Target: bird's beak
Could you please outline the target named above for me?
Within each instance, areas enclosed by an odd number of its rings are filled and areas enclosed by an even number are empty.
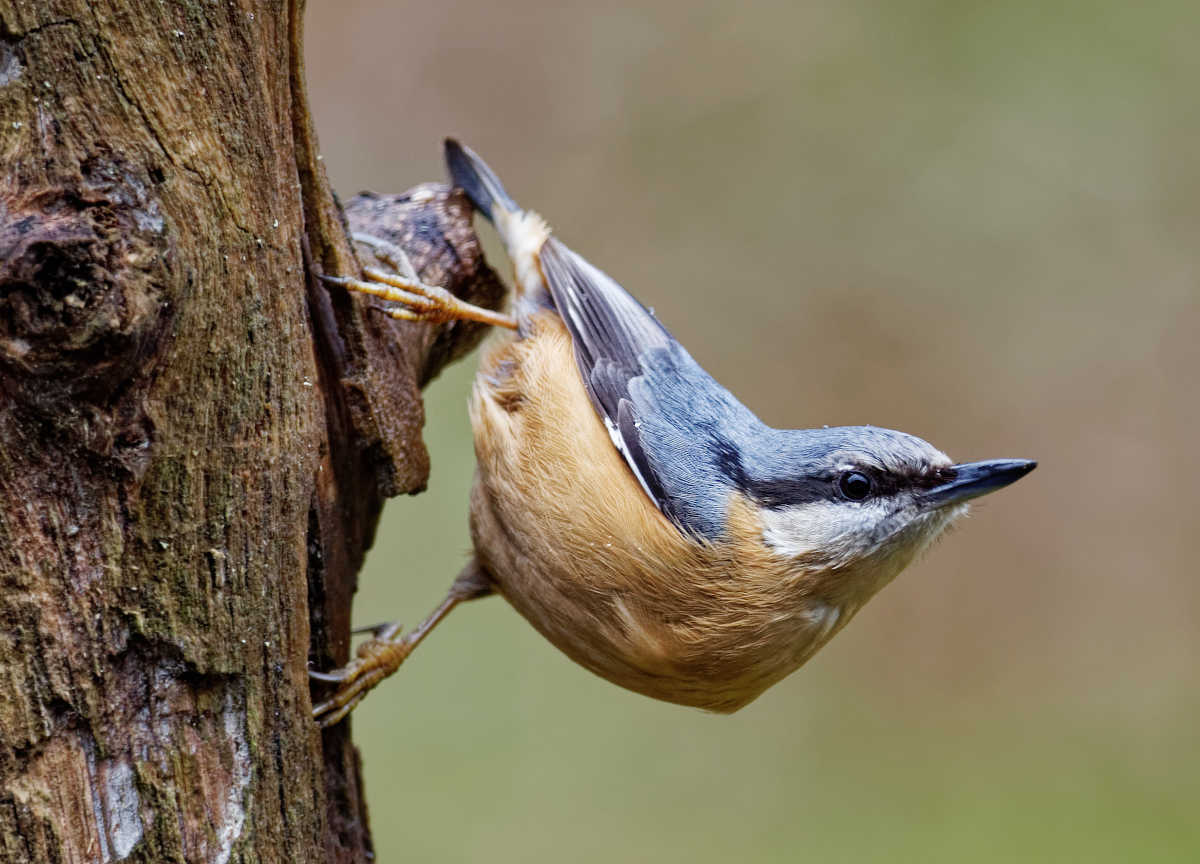
[[[953,465],[954,479],[927,491],[922,497],[923,503],[932,508],[938,508],[972,499],[1009,485],[1027,474],[1037,466],[1037,461],[1018,459],[991,460]]]

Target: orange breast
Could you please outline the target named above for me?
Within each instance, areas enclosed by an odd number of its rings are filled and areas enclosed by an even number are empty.
[[[723,711],[737,710],[812,655],[841,625],[818,627],[805,612],[815,599],[803,571],[765,549],[757,514],[738,494],[730,494],[728,536],[718,543],[703,543],[681,533],[651,502],[614,446],[579,377],[568,333],[556,314],[546,310],[529,319],[525,338],[491,344],[482,357],[470,404],[478,467],[471,503],[472,536],[480,561],[507,600],[553,643],[582,665],[618,684],[657,698]]]

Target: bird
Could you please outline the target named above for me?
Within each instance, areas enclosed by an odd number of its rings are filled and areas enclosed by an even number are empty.
[[[807,661],[851,620],[863,605],[967,511],[970,500],[1013,483],[1037,466],[1031,459],[1000,459],[958,463],[919,437],[871,425],[782,430],[768,426],[703,369],[655,316],[617,282],[564,244],[537,213],[518,207],[490,167],[469,148],[449,138],[443,147],[450,179],[495,226],[513,266],[514,289],[508,314],[471,306],[438,287],[422,284],[401,249],[380,238],[355,235],[393,270],[365,267],[361,278],[326,276],[325,281],[380,298],[392,318],[422,321],[475,320],[512,332],[485,344],[468,406],[477,465],[469,502],[472,555],[437,608],[411,632],[394,623],[376,628],[345,667],[310,675],[336,689],[312,710],[322,727],[337,724],[461,602],[497,593],[572,660],[617,685],[654,698],[719,713],[736,712]]]

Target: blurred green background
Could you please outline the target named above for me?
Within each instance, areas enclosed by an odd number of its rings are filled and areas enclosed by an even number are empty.
[[[1196,500],[1200,420],[1200,14],[1193,3],[990,2],[494,3],[309,3],[308,76],[328,171],[340,192],[395,191],[442,176],[440,139],[457,134],[494,164],[518,200],[543,212],[565,240],[646,302],[716,377],[773,425],[875,423],[922,435],[960,459],[1017,456],[1042,460],[1036,473],[976,508],[976,515],[885,591],[810,664],[734,717],[711,716],[627,693],[570,664],[498,598],[464,607],[354,717],[381,861],[784,862],[1200,861],[1200,529]],[[390,503],[361,583],[355,620],[421,619],[465,560],[472,454],[465,402],[474,363],[469,359],[429,387],[427,437],[434,465],[428,494]]]

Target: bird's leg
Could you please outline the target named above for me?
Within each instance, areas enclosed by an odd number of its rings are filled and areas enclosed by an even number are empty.
[[[417,628],[404,634],[398,624],[385,624],[370,628],[373,637],[359,645],[355,658],[342,668],[328,672],[309,671],[310,678],[316,681],[338,685],[336,691],[327,699],[313,706],[313,718],[323,729],[335,725],[347,716],[375,686],[395,672],[414,649],[444,618],[460,602],[488,595],[492,591],[490,583],[474,559],[463,570],[455,580],[445,598]]]
[[[516,330],[518,325],[514,317],[465,302],[441,287],[422,283],[406,254],[401,248],[386,240],[366,234],[356,233],[352,239],[374,248],[376,256],[396,272],[391,273],[369,266],[363,268],[364,280],[347,277],[321,276],[324,281],[404,305],[399,308],[377,307],[394,319],[440,323],[456,320],[469,320]]]

